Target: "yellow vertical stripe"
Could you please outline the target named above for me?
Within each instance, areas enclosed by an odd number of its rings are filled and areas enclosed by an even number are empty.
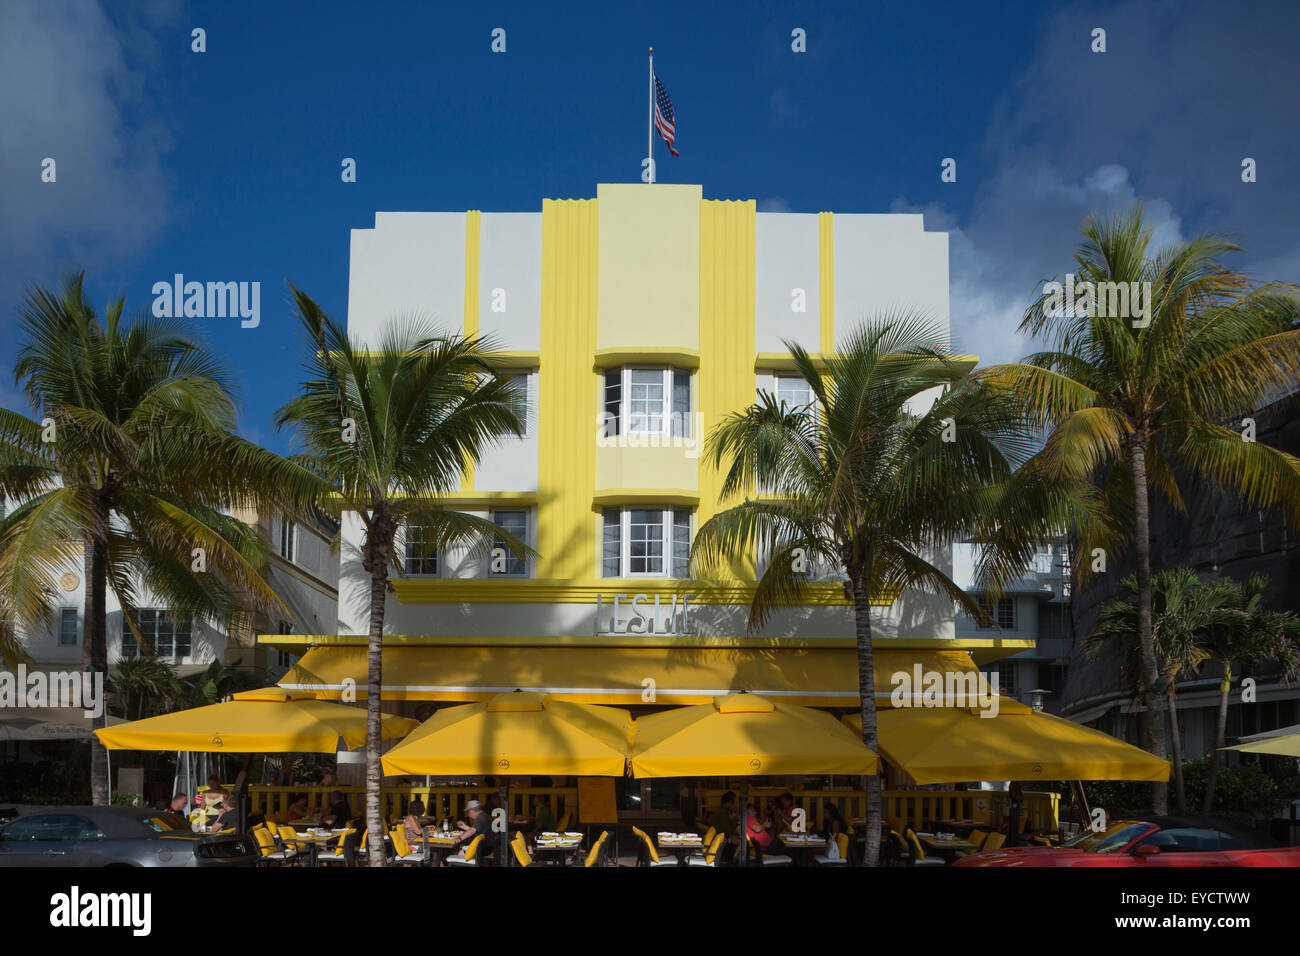
[[[468,337],[476,337],[479,332],[478,297],[481,213],[475,209],[466,212],[465,278],[464,301],[464,334]],[[462,493],[474,491],[476,474],[475,463],[467,458],[462,475],[461,489]]]
[[[697,516],[697,527],[736,501],[718,502],[723,475],[703,454],[708,433],[726,414],[744,409],[755,401],[756,307],[756,207],[754,201],[700,201],[700,278],[698,394],[702,425],[699,466],[700,503]],[[732,565],[731,576],[753,580],[753,562],[748,556]]]
[[[834,306],[834,239],[833,216],[831,212],[819,212],[820,264],[820,286],[819,290],[820,312],[820,352],[824,355],[830,355],[835,349]]]
[[[597,327],[598,275],[598,200],[543,200],[541,280],[538,501],[538,578],[590,579],[596,574],[597,517],[592,508],[595,478],[596,424],[599,375],[593,369]]]

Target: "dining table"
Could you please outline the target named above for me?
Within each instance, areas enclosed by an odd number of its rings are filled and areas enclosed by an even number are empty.
[[[579,849],[582,843],[582,833],[570,831],[564,833],[548,832],[539,833],[536,838],[532,854],[540,859],[540,854],[546,854],[549,863],[557,859],[560,866],[566,866],[572,851]]]
[[[658,850],[672,853],[677,857],[679,865],[686,866],[688,855],[693,852],[702,852],[704,848],[702,837],[697,833],[677,833],[662,831],[656,834],[656,846]]]

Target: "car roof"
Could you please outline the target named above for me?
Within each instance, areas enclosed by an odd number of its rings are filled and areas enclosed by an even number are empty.
[[[1179,816],[1168,815],[1142,817],[1141,821],[1156,824],[1162,829],[1213,829],[1227,833],[1243,843],[1245,848],[1260,849],[1277,847],[1282,845],[1265,833],[1237,823],[1219,818],[1198,816]]]
[[[144,821],[164,815],[163,811],[142,807],[98,806],[51,806],[23,814],[22,818],[53,814],[70,814],[84,817],[92,821],[109,837],[131,838],[156,835],[155,831],[144,825]]]

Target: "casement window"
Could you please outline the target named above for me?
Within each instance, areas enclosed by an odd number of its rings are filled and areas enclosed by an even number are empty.
[[[602,577],[648,577],[685,578],[689,576],[689,559],[691,540],[691,512],[689,508],[629,507],[608,508],[603,511]]]
[[[503,539],[493,538],[493,553],[489,562],[489,575],[497,577],[526,577],[528,573],[528,562],[526,558],[516,556]],[[529,543],[527,510],[495,510],[490,513],[492,522],[506,532],[525,543]],[[504,557],[498,560],[498,549],[504,553]]]
[[[691,372],[687,369],[660,367],[629,367],[606,370],[604,386],[605,436],[609,437],[618,435],[691,437]]]
[[[509,404],[511,409],[519,420],[522,426],[521,437],[529,437],[536,425],[531,419],[531,411],[533,404],[529,390],[530,375],[527,371],[508,375],[513,387],[513,393]]]
[[[153,646],[156,657],[177,660],[192,656],[191,619],[187,616],[174,614],[166,609],[139,609],[140,630]],[[141,650],[130,627],[124,621],[122,637],[122,657],[140,657]]]
[[[813,401],[813,394],[809,383],[799,376],[795,375],[776,375],[775,380],[775,397],[779,403],[784,403],[787,409],[791,411],[809,406]]]
[[[440,558],[436,544],[436,538],[432,528],[418,524],[406,524],[404,531],[404,571],[409,576],[438,576],[440,572]]]
[[[75,645],[79,644],[79,612],[77,608],[65,608],[60,609],[60,621],[59,644],[64,646]]]
[[[280,522],[279,553],[282,558],[292,563],[295,559],[297,536],[297,525],[287,517],[283,517]]]
[[[994,621],[993,625],[981,623],[979,627],[985,629],[991,629],[995,627],[1005,630],[1016,630],[1016,608],[1014,599],[1009,597],[1002,597],[994,604],[988,597],[981,595],[976,599],[979,605]]]

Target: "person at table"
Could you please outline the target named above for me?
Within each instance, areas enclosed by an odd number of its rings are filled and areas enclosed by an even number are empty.
[[[837,806],[833,803],[828,802],[823,805],[823,818],[820,832],[827,837],[828,841],[835,842],[837,835],[846,831],[845,822]]]
[[[291,823],[307,819],[308,817],[308,798],[305,792],[294,795],[287,810],[287,821]]]
[[[729,838],[737,837],[737,825],[735,814],[736,794],[729,790],[723,794],[718,807],[711,816],[710,824],[716,832],[722,833]]]
[[[326,767],[323,772],[321,781],[319,785],[323,787],[333,787],[338,786],[339,782],[336,775],[334,768]]]
[[[220,812],[212,826],[212,831],[217,832],[230,828],[238,828],[238,812],[234,799],[226,798],[220,803]]]
[[[772,810],[772,825],[777,834],[793,832],[794,808],[794,802],[792,793],[786,791],[779,796]]]
[[[746,834],[761,848],[764,853],[777,853],[784,849],[784,845],[772,832],[774,828],[770,819],[760,817],[754,805],[750,804],[746,809]]]
[[[477,852],[489,855],[494,850],[491,827],[491,816],[478,800],[470,800],[466,805],[466,813],[470,823],[468,824],[463,821],[456,821],[460,832],[454,842],[461,847],[458,855],[463,855],[465,849],[472,840],[481,835],[485,838]]]
[[[408,806],[407,813],[403,819],[404,828],[408,842],[422,841],[424,835],[425,809],[423,802],[414,798]]]
[[[296,768],[300,762],[300,758],[286,759],[281,765],[274,778],[273,783],[274,786],[291,786],[294,782]]]
[[[532,798],[533,815],[536,830],[543,832],[552,832],[556,830],[557,823],[548,798],[535,794]]]
[[[328,812],[322,816],[322,823],[333,828],[341,828],[347,826],[352,817],[352,812],[350,807],[341,791],[335,790],[329,794],[330,806]]]
[[[218,775],[211,774],[208,779],[207,786],[200,789],[195,798],[195,805],[214,804],[230,794],[221,784]]]
[[[166,807],[164,812],[181,816],[186,816],[189,803],[188,795],[184,793],[176,793]]]

